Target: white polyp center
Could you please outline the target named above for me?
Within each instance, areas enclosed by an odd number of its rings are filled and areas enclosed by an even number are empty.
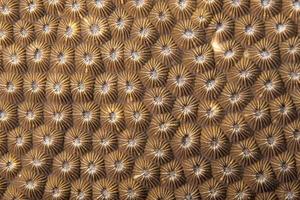
[[[148,37],[150,32],[148,28],[141,27],[139,32],[140,36],[144,38]]]
[[[172,52],[171,48],[169,46],[165,45],[164,46],[163,45],[161,49],[162,53],[162,54],[167,55],[167,56],[171,54]]]
[[[229,98],[231,103],[237,103],[240,99],[240,95],[236,93],[232,93],[234,94],[231,94]]]
[[[157,70],[153,68],[153,69],[150,70],[149,75],[151,79],[158,79],[158,74]]]
[[[54,113],[53,117],[54,121],[57,121],[58,122],[63,120],[63,114],[59,112],[55,112],[57,113]]]
[[[300,10],[300,1],[299,0],[295,0],[293,3],[294,8],[297,12],[298,11]]]
[[[56,187],[52,189],[52,195],[54,198],[58,198],[59,197],[61,193],[59,188]]]
[[[240,77],[244,78],[248,78],[251,74],[249,71],[245,70],[241,70],[239,73]]]
[[[118,59],[117,55],[117,51],[114,49],[113,48],[110,52],[109,56],[112,61],[116,61]]]
[[[207,118],[208,117],[209,118],[213,118],[215,115],[214,109],[210,108],[206,111]]]
[[[8,93],[13,93],[15,90],[16,89],[14,85],[11,81],[10,81],[6,83],[6,89]]]
[[[7,15],[11,13],[10,12],[9,6],[5,5],[2,5],[0,9],[0,10],[3,15]]]
[[[29,33],[28,32],[25,28],[21,28],[20,31],[20,33],[23,38],[27,37]]]
[[[59,61],[60,64],[65,64],[66,62],[66,58],[64,53],[62,52],[60,52],[57,57]]]
[[[245,33],[248,35],[253,35],[255,31],[254,27],[251,25],[247,25],[245,28]]]
[[[160,13],[159,11],[158,18],[161,22],[162,21],[166,20],[167,16],[166,17],[166,13],[161,11]]]
[[[256,178],[257,182],[262,183],[264,183],[267,179],[267,178],[263,172],[260,172],[256,174]]]
[[[135,61],[137,61],[141,58],[140,53],[136,51],[132,51],[131,54],[131,59]]]
[[[155,157],[162,158],[164,155],[164,151],[161,149],[154,149],[154,151]]]
[[[276,144],[276,140],[275,139],[273,136],[268,136],[267,138],[267,142],[270,146],[274,146]]]
[[[178,5],[181,10],[185,9],[187,6],[187,1],[185,0],[178,0]]]
[[[23,137],[17,137],[16,140],[16,145],[18,146],[22,146],[24,144],[24,140]]]
[[[245,157],[250,157],[251,155],[251,151],[247,148],[243,148],[242,152]]]
[[[218,149],[220,146],[220,144],[219,139],[214,137],[214,139],[213,137],[210,143],[210,148],[214,149]]]
[[[110,199],[110,192],[105,188],[104,187],[101,191],[101,195],[102,195],[104,199]]]
[[[270,5],[270,1],[272,0],[261,0],[261,5],[264,7],[269,7]]]
[[[137,6],[138,8],[143,6],[144,4],[144,0],[134,0],[136,8]]]
[[[89,53],[84,53],[83,58],[84,62],[86,65],[90,65],[93,64],[93,55]]]
[[[34,12],[37,6],[36,5],[34,2],[32,2],[28,4],[28,8],[29,12]]]
[[[126,81],[126,93],[132,93],[134,91],[134,87],[132,83],[128,81]]]
[[[92,24],[90,27],[90,31],[92,35],[98,35],[99,31],[100,33],[100,28],[98,24]]]
[[[50,28],[49,24],[45,24],[44,26],[43,24],[43,30],[45,33],[49,33],[50,32]]]
[[[240,0],[232,0],[232,5],[236,7],[240,6],[240,2],[241,4]]]
[[[193,172],[194,172],[196,176],[201,176],[204,170],[203,169],[200,165],[197,164],[193,166]]]
[[[125,26],[125,22],[122,18],[118,18],[116,22],[117,28],[119,29],[123,29]]]
[[[7,170],[12,171],[10,170],[14,170],[15,166],[15,163],[11,161],[7,161],[9,162],[6,162],[6,166]]]
[[[6,37],[6,32],[4,30],[0,30],[0,39],[2,39]]]
[[[26,188],[30,190],[31,190],[35,189],[36,185],[34,181],[33,180],[29,180],[27,181],[26,182]]]
[[[1,110],[0,111],[0,120],[3,121],[7,119],[7,113],[5,111]]]
[[[71,6],[72,10],[75,11],[79,11],[80,9],[80,4],[76,2],[73,2]]]
[[[91,174],[95,174],[97,172],[97,168],[95,164],[93,163],[89,163],[88,168],[88,173]]]
[[[186,29],[183,34],[184,37],[188,39],[191,39],[195,37],[195,35],[193,31],[189,29]]]
[[[185,148],[189,148],[192,144],[192,139],[188,136],[190,135],[186,135],[182,138],[181,143],[181,145]]]
[[[123,170],[124,168],[125,167],[123,162],[121,161],[116,161],[114,164],[115,170],[119,172]]]
[[[230,49],[226,51],[225,50],[224,57],[227,58],[228,58],[228,59],[233,57],[234,55],[234,51]]]
[[[267,81],[266,80],[265,87],[268,91],[270,91],[274,89],[274,86],[271,80]]]
[[[207,80],[205,84],[207,90],[211,90],[215,87],[216,81],[212,79],[208,80]]]
[[[80,147],[82,144],[80,137],[78,137],[73,140],[73,145],[76,147]]]
[[[176,172],[177,171],[170,171],[169,174],[169,179],[172,180],[176,180],[177,176],[178,176]]]
[[[142,120],[142,114],[138,111],[134,111],[133,113],[133,117],[135,121],[139,121]]]
[[[269,59],[271,57],[271,53],[265,49],[263,51],[262,50],[260,54],[263,59]]]
[[[96,0],[94,1],[97,7],[100,8],[104,6],[103,1],[104,0]]]
[[[67,161],[63,161],[62,165],[62,169],[60,169],[64,172],[67,172],[71,170],[71,166],[69,162]]]
[[[109,120],[113,123],[115,123],[117,120],[117,116],[115,112],[111,112],[110,114],[109,112]]]
[[[44,136],[43,141],[44,145],[49,146],[51,146],[53,142],[53,140],[51,136]]]
[[[19,57],[16,53],[14,53],[10,55],[10,62],[15,65],[19,63],[20,62]]]
[[[107,94],[109,91],[109,84],[106,82],[105,82],[101,85],[100,89],[102,93]]]
[[[55,83],[53,86],[53,90],[55,94],[60,94],[62,91],[63,90],[62,87],[61,83]]]
[[[216,32],[219,32],[224,31],[225,27],[226,26],[222,23],[217,23],[216,26]]]
[[[206,60],[204,55],[200,54],[202,55],[198,55],[195,57],[196,63],[201,64],[203,64],[205,61]]]
[[[40,49],[36,49],[34,53],[34,58],[35,62],[40,62],[42,59],[42,51]]]
[[[299,140],[300,138],[300,130],[299,129],[295,129],[293,132],[293,137],[297,140]]]
[[[286,31],[287,26],[285,24],[279,23],[280,24],[276,24],[276,30],[280,33],[284,32],[285,31]]]
[[[256,110],[255,109],[254,114],[256,118],[261,118],[263,116],[263,112],[260,110]]]
[[[162,131],[166,131],[168,129],[168,125],[166,123],[163,123],[159,124],[159,130]]]
[[[88,121],[92,120],[92,112],[90,111],[84,111],[83,110],[82,115],[84,121]]]
[[[72,27],[71,26],[67,26],[65,32],[66,37],[72,37],[74,31]]]
[[[185,83],[185,77],[181,76],[182,75],[177,75],[175,79],[176,79],[176,83],[178,86],[179,87],[183,86]]]
[[[161,96],[158,96],[154,97],[154,104],[158,105],[162,105],[163,103],[163,98]]]
[[[40,167],[42,164],[42,162],[38,159],[35,158],[32,162],[32,164],[36,167]]]
[[[80,81],[80,82],[77,83],[77,88],[79,92],[84,92],[85,90],[85,84],[84,83]]]
[[[136,139],[132,138],[133,139],[129,139],[127,143],[129,148],[130,146],[131,148],[137,146],[137,142]]]

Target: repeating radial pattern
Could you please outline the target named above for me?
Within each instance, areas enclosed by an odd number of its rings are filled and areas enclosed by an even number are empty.
[[[0,199],[11,200],[162,200],[300,200],[300,0],[0,0]]]

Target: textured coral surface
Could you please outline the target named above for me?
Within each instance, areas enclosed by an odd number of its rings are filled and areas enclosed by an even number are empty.
[[[295,200],[300,199],[300,121],[299,117],[300,111],[300,0],[0,0],[0,199],[7,200],[90,200],[94,199],[119,200],[224,200]]]

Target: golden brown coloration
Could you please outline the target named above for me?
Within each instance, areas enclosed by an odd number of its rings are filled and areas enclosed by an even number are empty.
[[[6,132],[1,130],[0,133],[0,156],[1,156],[7,152],[7,136]]]
[[[170,113],[171,111],[173,106],[174,98],[171,92],[165,88],[161,87],[159,88],[153,88],[146,91],[144,97],[144,101],[145,105],[151,113],[157,114]]]
[[[221,0],[203,0],[201,1],[197,0],[198,4],[198,8],[202,8],[209,11],[213,14],[215,15],[215,14],[219,13],[222,9],[223,5],[223,1]]]
[[[203,73],[213,69],[215,66],[214,56],[214,52],[212,46],[209,44],[204,44],[204,45],[191,49],[185,52],[183,56],[183,65],[185,66],[193,72],[196,73],[201,73],[200,75]]]
[[[86,4],[85,0],[66,0],[65,3],[64,7],[64,11],[63,15],[67,18],[71,18],[77,20],[79,20],[84,17],[87,13]]]
[[[285,137],[287,145],[287,147],[288,151],[292,153],[297,152],[300,150],[300,120],[298,119],[286,125],[283,130]]]
[[[134,161],[133,157],[130,156],[119,150],[117,150],[105,155],[104,160],[105,158],[105,168],[107,176],[111,179],[118,182],[126,179],[130,177],[133,168],[134,162]]]
[[[75,54],[75,59],[76,71],[80,72],[81,73],[86,73],[92,75],[96,75],[101,73],[104,71],[104,67],[101,56],[101,49],[96,46],[92,44],[86,43],[82,43],[76,47]]]
[[[244,174],[243,180],[249,185],[254,192],[269,192],[275,189],[277,185],[277,182],[276,177],[269,161],[265,160],[261,160],[250,166],[245,169]]]
[[[4,68],[3,66],[4,71],[15,73],[23,73],[27,70],[26,61],[26,55],[25,48],[15,43],[3,49],[2,59]],[[17,75],[15,74],[14,74],[15,76]]]
[[[226,189],[227,189],[225,185],[216,179],[212,178],[202,184],[199,188],[200,194],[202,199],[209,200],[207,199],[214,200],[221,200],[226,198]]]
[[[172,113],[175,118],[179,121],[184,122],[194,122],[196,121],[197,113],[198,102],[196,98],[193,96],[181,96],[183,97],[178,97],[174,103]]]
[[[226,77],[224,73],[217,70],[213,70],[202,73],[201,73],[196,77],[195,82],[195,88],[198,88],[194,91],[196,95],[199,101],[200,100],[204,99],[207,100],[212,100],[217,99],[226,83]]]
[[[70,183],[62,179],[61,177],[52,175],[48,177],[44,192],[43,197],[43,199],[50,199],[61,200],[68,199],[70,194]]]
[[[119,99],[123,102],[127,102],[127,103],[131,102],[138,101],[142,100],[144,89],[142,83],[139,78],[138,74],[133,72],[125,71],[118,75],[118,95]]]
[[[79,44],[81,40],[81,36],[80,31],[81,31],[80,22],[69,18],[63,18],[59,23],[57,34],[57,38],[59,42],[61,42],[65,45],[71,46],[74,47]]]
[[[191,17],[192,22],[196,25],[201,28],[206,28],[209,24],[210,23],[213,16],[211,12],[208,10],[200,7],[196,9]]]
[[[211,126],[220,124],[224,116],[224,110],[217,101],[209,100],[202,100],[204,101],[200,101],[198,108],[198,117],[197,119],[201,126]]]
[[[48,15],[46,15],[40,19],[34,24],[35,28],[36,38],[40,41],[49,44],[47,45],[51,45],[55,42],[57,35],[57,30],[59,22],[57,18],[54,16]]]
[[[119,132],[125,129],[125,122],[124,109],[122,104],[118,103],[113,103],[115,104],[107,104],[101,108],[100,113],[100,118],[102,127],[103,127],[106,129],[113,131],[117,131]]]
[[[62,131],[66,130],[71,127],[73,123],[72,118],[72,106],[68,104],[61,104],[49,103],[51,104],[46,104],[44,110],[44,116],[45,124],[46,124],[51,127],[60,131]]]
[[[145,103],[139,102],[135,102],[130,104],[125,105],[124,110],[124,114],[125,118],[126,126],[134,130],[139,131],[146,131],[149,125],[150,119],[150,113],[144,104]]]
[[[230,144],[227,137],[221,129],[220,127],[216,126],[210,126],[202,129],[201,136],[200,135],[201,152],[207,157],[211,159],[216,159],[221,157],[229,153],[230,148]]]
[[[8,152],[12,153],[20,157],[28,152],[32,147],[32,135],[31,131],[29,131],[21,127],[17,127],[8,133],[7,140]]]
[[[28,71],[31,72],[38,72],[45,73],[48,71],[49,67],[50,48],[49,45],[44,42],[39,41],[35,41],[26,47],[26,62],[28,67]]]
[[[12,23],[17,21],[19,17],[19,2],[14,0],[0,0],[0,8],[1,6],[0,15],[0,21],[3,21],[8,23]]]
[[[284,136],[282,128],[278,127],[278,125],[272,124],[265,128],[257,132],[256,131],[255,138],[256,142],[261,150],[262,154],[265,158],[270,158],[279,154],[285,151],[286,149],[286,145]]]
[[[287,183],[280,183],[277,189],[276,190],[277,196],[281,199],[286,199],[293,198],[295,199],[300,198],[300,185],[299,181],[292,180],[294,181]]]
[[[0,25],[0,30],[1,34],[0,41],[0,46],[2,46],[2,48],[10,45],[13,43],[13,26],[10,24],[3,21],[3,23],[1,20]]]
[[[109,73],[104,73],[98,76],[96,76],[95,82],[93,86],[94,87],[94,91],[93,95],[94,97],[94,101],[99,104],[107,104],[112,103],[116,101],[118,96],[117,85],[117,77],[115,74],[111,73],[107,72]]]
[[[254,138],[255,137],[250,137],[250,138],[243,140],[237,143],[232,145],[232,146],[230,154],[239,161],[240,164],[245,167],[246,166],[250,165],[260,160],[262,157],[260,150]]]
[[[156,164],[156,163],[144,157],[139,157],[139,158],[135,160],[135,163],[132,174],[133,179],[139,182],[144,186],[149,189],[154,187],[158,185],[159,183],[159,179],[160,173],[159,168]]]
[[[255,15],[247,15],[237,19],[235,23],[235,39],[239,42],[244,46],[248,46],[252,45],[258,41],[263,38],[264,34],[264,24],[262,20],[261,22],[261,19],[256,17]]]
[[[221,182],[225,184],[230,184],[239,180],[240,180],[243,172],[243,168],[240,165],[233,157],[229,156],[226,156],[212,162],[212,173],[214,177],[215,178]]]
[[[23,99],[23,80],[22,76],[16,73],[10,72],[6,72],[8,73],[4,73],[0,74],[0,97],[2,101],[4,101],[11,102],[16,104],[21,102]]]
[[[241,200],[254,199],[255,195],[256,196],[254,192],[251,189],[245,182],[241,181],[238,181],[234,183],[229,185],[227,191],[227,198],[233,200]]]
[[[143,1],[137,0],[126,0],[125,7],[126,9],[130,14],[131,15],[137,18],[146,17],[148,16],[154,4],[154,1],[152,0],[141,0]]]
[[[271,123],[271,118],[270,109],[268,104],[266,101],[258,99],[254,99],[247,105],[243,112],[243,114],[247,122],[251,129],[256,130],[262,129]]]
[[[139,76],[141,81],[144,86],[148,88],[161,87],[165,85],[169,69],[158,60],[154,58],[151,58],[144,66],[143,65],[139,71]]]
[[[66,181],[73,181],[79,178],[80,174],[80,158],[75,155],[74,154],[64,151],[54,157],[53,160],[53,174],[57,176]]]
[[[200,199],[200,194],[198,189],[197,186],[195,186],[190,184],[186,184],[184,185],[179,188],[175,190],[175,195],[176,199],[185,199],[189,198],[194,199]]]
[[[212,42],[212,46],[214,42],[216,44],[218,44],[220,42],[224,42],[224,41],[232,39],[234,35],[234,22],[230,17],[223,14],[223,13],[222,13],[215,14],[206,30],[206,35],[208,40]],[[221,1],[219,0],[213,0],[216,1]],[[207,1],[209,0],[204,0]]]
[[[223,7],[223,12],[227,15],[231,16],[234,19],[236,19],[244,15],[249,13],[250,1],[248,0],[240,0],[236,1],[228,0],[224,0]]]
[[[111,179],[105,178],[106,179],[101,179],[96,182],[93,186],[93,199],[102,200],[106,199],[107,200],[113,200],[118,198],[118,185],[113,181]]]
[[[205,39],[205,34],[204,30],[200,29],[189,20],[183,20],[185,21],[177,22],[172,31],[172,36],[174,39],[179,48],[184,49],[182,50],[198,47],[198,46],[203,44]]]
[[[89,132],[82,131],[78,129],[72,128],[65,133],[64,142],[64,150],[74,155],[81,156],[88,152],[91,148],[92,147],[91,138],[92,138]]]
[[[279,71],[280,76],[284,84],[286,89],[291,92],[300,88],[300,63],[294,63],[296,64],[291,63],[287,63],[280,66]]]
[[[4,131],[8,131],[11,130],[16,127],[18,123],[17,118],[17,107],[15,104],[11,104],[3,101],[0,101],[0,129]]]
[[[175,117],[168,113],[164,114],[158,114],[152,117],[150,125],[148,130],[148,134],[151,138],[151,136],[155,136],[161,139],[164,139],[169,140],[175,133],[179,125],[179,122]]]
[[[117,137],[116,132],[112,131],[107,131],[107,129],[103,128],[101,128],[93,134],[93,139],[92,137],[93,143],[93,149],[98,152],[104,155],[108,154],[113,151],[117,149],[118,144],[117,143]]]
[[[153,7],[149,14],[149,19],[154,26],[160,34],[166,34],[170,33],[172,29],[175,24],[176,20],[166,2],[162,1],[158,1]]]
[[[29,44],[35,39],[35,35],[34,28],[33,24],[27,21],[20,19],[22,20],[17,21],[13,26],[14,32],[14,39],[17,44],[23,47],[25,47]]]
[[[114,39],[111,40],[102,45],[101,50],[102,59],[106,70],[108,72],[114,73],[119,72],[124,70],[124,44],[120,41],[118,41]]]
[[[69,46],[67,46],[63,44],[58,42],[53,45],[51,49],[50,62],[50,71],[56,73],[62,73],[68,75],[73,73],[75,68],[74,59],[75,50]]]
[[[120,150],[133,157],[136,158],[142,155],[147,139],[147,137],[145,133],[141,131],[132,130],[128,129],[123,130],[118,136],[118,145]]]
[[[129,71],[135,72],[139,72],[140,68],[146,63],[151,56],[150,48],[149,48],[142,44],[136,41],[132,40],[133,41],[126,41],[124,45],[124,61],[125,69]]]
[[[19,8],[20,17],[25,20],[31,22],[33,22],[42,17],[44,13],[44,9],[43,2],[42,0],[23,0],[25,1],[20,1]]]
[[[169,162],[174,158],[171,147],[168,141],[164,140],[160,140],[156,137],[150,137],[152,138],[148,138],[147,143],[144,150],[144,155],[149,159],[159,165],[162,165]]]
[[[34,130],[33,137],[33,145],[35,149],[38,149],[45,153],[51,157],[52,157],[59,153],[63,148],[64,137],[64,133],[61,131],[59,131],[50,126],[46,125],[43,125]]]
[[[158,33],[153,24],[152,25],[150,21],[148,18],[144,18],[138,19],[140,18],[136,19],[135,20],[131,29],[131,36],[133,41],[137,41],[137,42],[146,46],[150,46],[154,44],[156,41],[158,37]]]
[[[69,76],[59,73],[51,73],[47,75],[46,90],[46,96],[51,102],[58,103],[67,103],[71,102],[71,95],[70,80]]]
[[[90,101],[93,99],[94,85],[94,77],[90,75],[86,74],[76,73],[71,76],[70,81],[71,93],[73,102],[83,103],[86,102]]]
[[[186,20],[189,19],[195,10],[197,5],[197,0],[187,0],[181,1],[173,0],[169,0],[168,3],[170,9],[172,13],[178,21],[182,20]]]
[[[22,165],[23,169],[28,169],[32,172],[36,174],[47,176],[51,172],[52,168],[52,160],[50,156],[45,153],[44,153],[43,149],[39,149],[38,147],[36,148],[34,148],[27,153],[22,159]]]
[[[12,184],[13,185],[8,186],[8,187],[4,194],[3,195],[2,199],[5,200],[17,199],[22,200],[29,200],[17,187]]]
[[[250,6],[250,11],[251,13],[255,13],[256,16],[265,20],[269,18],[274,16],[280,12],[282,4],[282,0],[262,0],[264,1],[256,0],[252,0]]]
[[[81,177],[85,178],[93,183],[100,179],[105,177],[105,169],[104,160],[101,154],[96,151],[91,151],[80,157],[82,158],[80,160],[81,164],[80,169],[81,173]]]
[[[64,10],[65,6],[65,0],[43,0],[45,10],[48,15],[57,16],[61,16]]]
[[[127,40],[130,34],[131,27],[133,23],[134,18],[123,8],[119,7],[110,15],[108,19],[108,23],[110,28],[111,34],[113,38],[120,41],[124,41]]]
[[[281,58],[283,62],[290,63],[297,63],[297,62],[300,58],[300,37],[293,37],[285,41],[280,44],[280,48]]]
[[[87,8],[89,15],[103,17],[108,17],[113,11],[115,7],[114,2],[113,4],[112,0],[93,0],[86,0]]]
[[[129,179],[127,179],[119,183],[118,189],[119,193],[119,199],[123,199],[140,200],[144,200],[147,194],[147,193],[145,190],[145,189],[141,183],[131,178]]]
[[[77,180],[72,182],[71,184],[70,195],[70,199],[92,199],[92,185],[87,181],[83,179],[79,179]]]
[[[176,189],[181,186],[185,183],[185,178],[182,166],[181,167],[181,163],[175,160],[173,160],[165,164],[160,167],[160,178],[161,184],[168,188],[173,190]]]
[[[44,187],[46,183],[46,177],[44,176],[33,172],[28,169],[23,169],[20,173],[18,178],[16,180],[16,185],[24,195],[25,195],[30,199],[37,200],[42,198],[44,190]]]
[[[162,186],[158,186],[152,189],[148,192],[148,195],[146,200],[155,200],[159,199],[170,200],[174,200],[175,198],[174,193],[170,190]]]
[[[96,103],[92,102],[87,102],[85,103],[78,103],[73,105],[73,117],[74,127],[76,127],[84,131],[89,133],[94,131],[98,129],[100,122],[99,117],[100,119],[100,111],[99,107]]]
[[[182,123],[174,135],[171,140],[171,146],[174,153],[174,155],[178,156],[178,159],[185,159],[194,156],[198,155],[200,153],[200,149],[199,145],[200,141],[200,134],[201,130],[200,127],[195,124],[191,124],[187,123],[187,124]]]
[[[229,139],[230,142],[235,143],[243,140],[251,136],[252,136],[253,133],[249,126],[248,126],[247,122],[243,116],[243,115],[237,112],[238,113],[230,113],[226,115],[225,116],[220,126]]]
[[[6,153],[0,157],[0,173],[1,177],[2,177],[10,181],[12,181],[17,175],[21,169],[22,168],[21,164],[21,160],[14,154],[10,153]]]
[[[94,16],[90,16],[83,18],[83,20],[81,22],[81,30],[82,36],[86,42],[94,44],[100,45],[108,41],[110,38],[111,37],[109,28],[107,20],[103,18],[99,18]]]

